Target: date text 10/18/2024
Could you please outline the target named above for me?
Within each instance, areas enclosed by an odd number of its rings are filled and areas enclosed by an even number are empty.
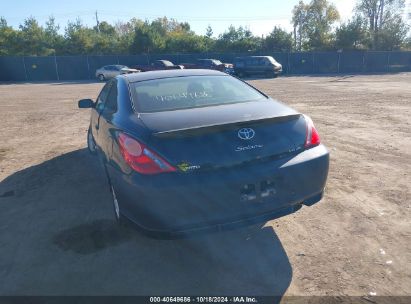
[[[254,297],[241,296],[225,297],[203,297],[150,297],[150,303],[259,303],[258,299]]]

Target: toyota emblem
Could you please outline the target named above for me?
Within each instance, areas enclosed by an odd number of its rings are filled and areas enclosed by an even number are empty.
[[[238,137],[243,140],[248,140],[252,139],[255,135],[255,131],[251,128],[243,128],[238,131]]]

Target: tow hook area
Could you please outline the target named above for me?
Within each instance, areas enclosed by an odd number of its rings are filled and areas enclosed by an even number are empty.
[[[245,184],[241,190],[241,197],[240,197],[242,201],[248,201],[255,200],[257,197],[256,188],[254,184]]]
[[[266,181],[262,181],[260,187],[260,193],[261,197],[265,198],[266,197],[271,196],[276,194],[276,191],[274,187],[274,183],[272,181],[268,180]]]
[[[270,180],[264,180],[259,183],[255,184],[247,184],[242,187],[240,193],[240,199],[243,201],[252,201],[257,199],[258,198],[266,198],[270,196],[276,195],[276,191],[274,182]]]

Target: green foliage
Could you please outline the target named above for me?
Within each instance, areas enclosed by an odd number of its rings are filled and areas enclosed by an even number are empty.
[[[395,50],[399,50],[404,44],[406,40],[407,34],[409,29],[400,16],[396,14],[385,21],[382,27],[379,31],[377,35],[376,43],[378,50],[386,50],[390,51]]]
[[[297,50],[326,50],[332,48],[333,40],[332,25],[341,18],[335,6],[326,0],[312,0],[307,6],[302,0],[294,8],[292,21],[294,28],[294,38],[295,40],[294,44]]]
[[[115,28],[116,34],[118,37],[118,48],[119,54],[129,54],[130,52],[130,47],[132,44],[134,40],[135,34],[135,28],[144,24],[144,22],[138,19],[134,18],[129,21],[125,23],[123,22],[118,22],[115,24]]]
[[[336,28],[335,23],[339,18],[338,10],[327,0],[312,0],[308,5],[301,1],[293,8],[292,14],[293,34],[275,26],[270,34],[265,37],[254,36],[248,28],[229,26],[227,30],[216,38],[210,25],[206,29],[205,35],[198,35],[192,31],[189,23],[166,18],[158,18],[150,22],[134,18],[126,22],[118,22],[113,25],[104,21],[93,27],[86,26],[79,19],[66,25],[62,34],[59,26],[51,16],[44,25],[40,25],[34,17],[29,17],[16,29],[8,25],[4,18],[0,18],[0,55],[19,55],[38,56],[61,55],[101,55],[161,53],[230,52],[242,53],[302,51],[337,49],[349,50],[354,49],[367,49],[394,50],[402,48],[410,48],[410,41],[406,42],[407,28],[400,14],[404,0],[358,0],[356,17]]]
[[[211,26],[209,24],[208,27],[206,29],[206,34],[205,36],[211,39],[211,38],[213,35],[213,31]]]
[[[93,39],[95,35],[95,30],[91,29],[84,26],[79,19],[74,22],[69,22],[65,30],[65,37],[64,46],[65,54],[70,55],[80,55],[91,54],[93,50],[94,43]]]
[[[299,5],[294,6],[293,10],[292,11],[292,19],[294,39],[294,50],[298,51],[302,51],[303,46],[303,42],[307,40],[306,28],[307,22],[308,6],[304,2],[300,0],[298,4]]]
[[[399,49],[404,44],[408,28],[402,17],[402,11],[404,7],[404,0],[358,0],[356,10],[363,22],[367,24],[367,30],[369,38],[369,48],[376,50],[390,50]]]
[[[105,21],[99,23],[98,29],[96,25],[94,28],[95,31],[100,33],[101,35],[108,36],[115,36],[116,32],[115,31],[115,27],[109,24]]]
[[[164,32],[165,34],[166,29],[161,26],[156,20],[151,26],[146,21],[144,24],[140,25],[135,28],[134,37],[133,41],[130,47],[131,54],[149,53],[153,53],[160,52],[164,50],[166,41],[165,42],[165,37]]]
[[[335,22],[339,20],[340,16],[335,6],[331,4],[326,0],[312,0],[308,8],[307,13],[306,30],[308,39],[306,43],[306,48],[312,50],[326,50],[331,48],[332,46],[333,35],[331,31],[332,26]]]
[[[46,34],[43,28],[38,23],[35,18],[31,17],[25,19],[22,25],[19,26],[19,30],[16,34],[16,39],[14,45],[16,49],[15,50],[17,55],[25,54],[26,55],[40,55],[45,56],[54,54],[54,49],[50,48],[47,42]]]
[[[405,41],[403,45],[403,49],[411,51],[411,36],[410,36],[406,38]]]
[[[261,49],[262,45],[262,39],[258,37],[252,35],[250,30],[241,26],[238,29],[231,25],[226,32],[220,35],[215,44],[215,49],[221,52],[254,52]]]
[[[59,31],[60,27],[55,22],[55,21],[54,17],[50,17],[46,23],[46,27],[44,29],[44,36],[45,44],[47,48],[50,52],[52,54],[56,54],[61,52],[62,50],[62,46],[64,42],[64,39],[62,35],[60,35],[58,31]]]
[[[293,39],[292,34],[285,31],[279,27],[274,27],[273,31],[265,38],[264,45],[264,50],[272,52],[272,51],[277,52],[288,52],[292,50],[293,43]]]
[[[192,34],[186,34],[179,32],[171,32],[167,38],[166,49],[167,52],[191,53],[201,52],[205,50],[207,41],[206,38]]]
[[[335,47],[340,50],[352,50],[365,49],[369,46],[369,42],[366,25],[360,16],[356,16],[354,19],[350,20],[346,23],[342,24],[341,26],[336,29],[336,36]]]
[[[13,30],[13,28],[9,26],[8,26],[7,22],[4,18],[0,18],[0,56],[3,55],[15,54],[14,43],[15,45],[16,40],[16,36],[17,32]]]

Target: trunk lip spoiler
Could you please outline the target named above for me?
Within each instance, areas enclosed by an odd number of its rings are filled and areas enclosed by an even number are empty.
[[[234,125],[239,125],[240,129],[242,124],[246,124],[253,123],[257,124],[260,123],[277,122],[281,122],[288,121],[302,117],[303,117],[303,114],[299,113],[288,114],[288,115],[269,117],[259,117],[254,119],[246,120],[236,120],[228,122],[207,125],[203,125],[192,127],[176,129],[169,130],[165,131],[153,132],[152,135],[156,137],[164,137],[171,136],[176,133],[195,132],[199,132],[203,131],[207,129],[229,129]]]

